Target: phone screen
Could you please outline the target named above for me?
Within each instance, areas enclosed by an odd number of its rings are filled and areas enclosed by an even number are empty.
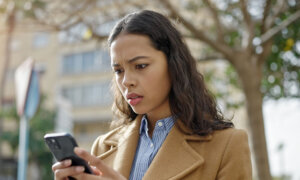
[[[85,168],[85,173],[90,173],[91,175],[93,171],[92,171],[90,167],[87,163],[86,161],[79,157],[74,153],[74,148],[78,146],[74,138],[68,133],[53,133],[49,134],[46,134],[44,137],[46,143],[57,161],[62,161],[66,159],[71,159],[72,161],[72,166],[84,166]]]

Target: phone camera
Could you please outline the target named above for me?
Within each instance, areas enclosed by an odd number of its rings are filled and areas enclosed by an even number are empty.
[[[47,141],[49,145],[55,149],[60,149],[59,143],[55,140],[57,139],[52,138]]]

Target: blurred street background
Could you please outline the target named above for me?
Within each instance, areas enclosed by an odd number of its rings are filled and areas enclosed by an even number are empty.
[[[44,134],[51,132],[68,132],[73,134],[80,146],[89,150],[95,138],[109,130],[109,124],[113,116],[111,109],[113,98],[110,88],[110,83],[113,76],[110,65],[110,59],[106,41],[110,31],[118,20],[126,14],[143,9],[154,10],[168,16],[183,35],[193,55],[197,61],[197,67],[204,76],[210,90],[215,96],[219,106],[227,118],[232,119],[237,128],[244,129],[248,132],[252,155],[253,173],[255,180],[300,180],[300,130],[300,0],[156,0],[150,1],[140,0],[0,0],[0,180],[16,180],[17,174],[19,139],[19,126],[20,118],[16,112],[15,74],[17,67],[30,57],[35,61],[34,69],[39,74],[41,95],[38,111],[30,121],[27,180],[53,179],[51,168],[53,161],[52,155],[46,147],[43,138]]]

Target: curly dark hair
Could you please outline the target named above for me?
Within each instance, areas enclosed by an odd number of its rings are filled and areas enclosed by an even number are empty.
[[[203,75],[198,72],[196,67],[196,63],[183,39],[182,35],[179,32],[167,18],[161,14],[150,10],[144,10],[130,14],[129,14],[119,21],[113,29],[109,37],[108,42],[109,48],[112,43],[120,34],[137,34],[149,36],[154,48],[161,51],[166,55],[168,63],[168,68],[172,84],[169,96],[170,106],[172,115],[182,122],[187,128],[191,130],[192,134],[196,134],[204,136],[209,134],[216,130],[224,129],[233,127],[233,123],[225,119],[216,104],[215,100],[206,87],[204,82]],[[134,120],[137,115],[123,97],[114,80],[113,84],[114,96],[113,112],[119,116],[118,121],[120,125]]]

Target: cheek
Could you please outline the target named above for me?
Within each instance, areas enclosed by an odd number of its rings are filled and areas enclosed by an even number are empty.
[[[146,82],[145,85],[152,91],[159,92],[161,94],[169,93],[170,88],[171,84],[170,78],[168,73],[164,71],[156,72],[158,71],[151,73],[151,76],[148,76],[147,80],[144,81]]]
[[[159,71],[153,72],[154,76],[153,79],[155,83],[155,84],[159,85],[166,86],[170,84],[170,80],[169,73],[168,74],[167,69],[163,68],[165,69],[163,69]]]
[[[118,77],[115,77],[115,80],[118,88],[123,95],[123,93],[124,89],[122,85],[122,78]]]

